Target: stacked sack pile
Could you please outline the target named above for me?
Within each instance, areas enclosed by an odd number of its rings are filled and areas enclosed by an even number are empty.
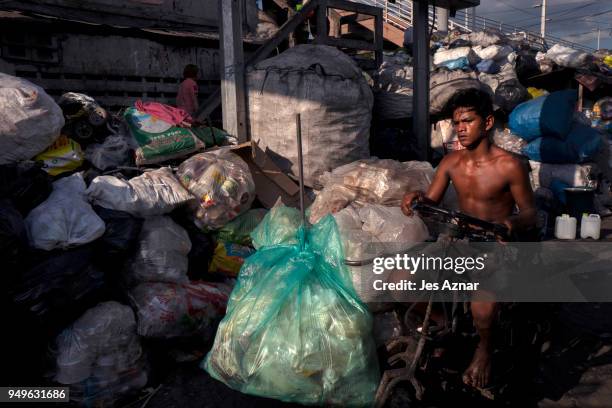
[[[43,89],[21,78],[0,74],[0,203],[1,231],[0,250],[11,270],[5,274],[8,303],[15,316],[15,333],[9,337],[15,356],[8,364],[17,370],[27,358],[37,363],[24,375],[30,383],[43,375],[46,350],[53,348],[54,382],[70,387],[72,399],[89,406],[111,405],[144,387],[151,377],[147,360],[147,344],[179,344],[171,339],[198,339],[201,345],[211,340],[231,298],[247,300],[232,307],[245,313],[227,315],[228,322],[241,321],[260,302],[279,301],[272,292],[266,297],[243,291],[252,282],[283,292],[274,275],[283,272],[284,264],[267,259],[268,254],[284,250],[276,232],[259,238],[251,232],[299,222],[298,212],[278,210],[272,218],[256,199],[255,181],[248,164],[229,146],[237,142],[220,129],[199,126],[185,111],[159,103],[139,101],[114,116],[88,95],[67,92],[56,103]],[[285,172],[295,172],[297,146],[285,144],[295,124],[295,113],[301,113],[308,185],[340,165],[369,157],[368,142],[373,95],[361,71],[349,57],[332,47],[303,45],[258,64],[248,73],[249,99],[251,130],[270,156]],[[234,387],[250,393],[305,403],[320,401],[370,404],[379,378],[371,331],[371,315],[355,294],[347,270],[342,265],[342,244],[320,258],[307,257],[306,261],[323,279],[317,284],[299,267],[295,272],[304,280],[309,306],[274,303],[288,318],[295,306],[316,332],[307,340],[285,322],[276,322],[286,332],[276,345],[283,356],[251,382],[256,389]],[[338,231],[333,217],[326,217],[308,239],[320,241],[308,248],[325,252],[327,238]],[[378,202],[397,219],[399,186],[395,185],[392,200]],[[277,367],[287,374],[287,389],[273,390],[270,374],[277,378]],[[267,326],[266,308],[256,308],[258,314],[246,323]],[[331,316],[329,332],[321,331],[312,314]],[[37,348],[25,343],[20,335],[24,326],[35,332],[30,338]],[[298,354],[283,353],[298,340],[306,346]],[[233,336],[218,347],[231,347],[244,339]],[[218,332],[216,337],[233,334],[233,323]],[[287,231],[294,238],[301,232],[299,225]],[[419,239],[423,239],[427,229],[418,224]],[[351,387],[355,380],[365,385],[356,392]],[[223,360],[226,369],[236,369],[232,361]],[[412,175],[412,164],[398,172]],[[330,352],[336,356],[331,367],[326,359]],[[268,340],[252,338],[253,352],[258,342]],[[414,173],[431,172],[431,165]]]
[[[532,186],[536,192],[537,201],[541,209],[554,212],[563,208],[565,198],[563,192],[566,187],[597,187],[595,207],[603,216],[610,213],[606,206],[611,205],[610,182],[610,97],[601,97],[612,84],[612,57],[605,49],[591,54],[558,44],[544,50],[536,48],[519,37],[508,36],[494,30],[464,34],[453,32],[436,42],[432,42],[432,62],[430,84],[430,113],[433,119],[431,145],[436,159],[461,148],[445,106],[454,93],[461,89],[474,88],[490,93],[496,110],[496,124],[492,132],[493,143],[506,150],[526,157],[530,161]],[[386,56],[375,77],[375,112],[379,120],[400,119],[412,116],[411,104],[399,103],[412,98],[412,61],[399,51]],[[582,101],[582,112],[577,112],[578,99],[576,90],[553,88],[547,90],[530,86],[538,83],[534,76],[563,70],[565,76],[575,78],[574,89],[581,83],[585,88],[585,95],[592,95],[592,101],[585,97]]]
[[[120,115],[113,115],[85,94],[66,93],[56,103],[43,89],[21,78],[0,73],[0,249],[4,262],[4,301],[14,331],[6,337],[10,346],[6,361],[16,378],[32,384],[43,376],[48,348],[53,349],[54,382],[71,387],[71,398],[87,406],[106,406],[143,388],[150,378],[143,339],[193,338],[204,344],[212,338],[226,307],[237,274],[244,260],[254,252],[249,235],[268,211],[252,207],[257,192],[247,163],[225,146],[236,142],[220,129],[198,126],[182,110],[160,104],[138,102]]]

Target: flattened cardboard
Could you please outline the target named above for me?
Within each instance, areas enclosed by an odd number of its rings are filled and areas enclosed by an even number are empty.
[[[260,202],[267,208],[272,208],[280,197],[282,203],[288,206],[299,208],[299,186],[276,166],[267,154],[253,141],[249,141],[238,145],[230,149],[248,163],[255,183],[257,196]],[[309,206],[312,202],[305,196],[305,205]]]

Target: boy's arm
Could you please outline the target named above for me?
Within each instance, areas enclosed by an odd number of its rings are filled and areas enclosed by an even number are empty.
[[[511,233],[514,231],[526,231],[536,226],[536,210],[534,196],[530,182],[526,163],[513,159],[508,165],[507,173],[509,177],[510,190],[512,194],[513,198],[519,209],[519,214],[509,217],[505,223],[509,228]]]
[[[434,205],[438,205],[441,201],[448,186],[450,181],[449,170],[451,166],[451,156],[449,155],[444,158],[439,164],[432,181],[426,193],[419,191],[408,192],[404,195],[401,206],[403,213],[408,216],[411,216],[413,212],[411,206],[414,200],[421,200]]]

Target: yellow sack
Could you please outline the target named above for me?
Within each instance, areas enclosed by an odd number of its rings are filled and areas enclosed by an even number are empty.
[[[612,55],[609,55],[604,58],[604,64],[605,64],[611,68],[612,68]]]
[[[547,95],[548,93],[546,90],[540,89],[533,87],[528,87],[527,90],[532,99],[535,99],[541,96]]]
[[[83,164],[84,156],[81,147],[78,143],[64,135],[61,135],[49,148],[35,157],[35,161],[42,161],[44,164],[43,169],[52,176],[77,169]]]
[[[231,277],[236,277],[246,258],[253,254],[255,250],[249,247],[239,245],[227,242],[220,242],[216,245],[211,263],[208,270],[211,273],[221,273]]]

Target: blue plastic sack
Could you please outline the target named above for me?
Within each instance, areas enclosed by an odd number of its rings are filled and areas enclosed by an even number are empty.
[[[571,187],[570,185],[558,179],[553,178],[550,184],[550,189],[553,193],[555,199],[564,205],[566,204],[566,197],[565,188]]]
[[[439,64],[439,66],[448,68],[450,70],[454,70],[463,69],[469,67],[469,61],[467,57],[462,57],[452,60],[446,61],[443,63]]]
[[[544,137],[536,139],[523,148],[522,152],[532,160],[540,162],[555,164],[568,164],[583,163],[592,160],[602,146],[603,142],[602,138],[598,131],[586,125],[576,122],[573,126],[571,131],[565,141],[549,137]]]
[[[376,353],[371,331],[371,315],[354,290],[350,274],[344,263],[343,247],[335,220],[330,214],[306,231],[299,223],[300,215],[296,209],[281,206],[273,208],[251,234],[257,252],[245,260],[227,307],[227,313],[219,326],[213,346],[203,363],[203,368],[214,378],[244,393],[308,405],[372,406],[380,377]]]
[[[542,136],[550,136],[562,139],[568,134],[571,129],[572,118],[577,94],[576,90],[566,90],[556,92],[522,103],[515,108],[510,115],[509,120],[509,129],[515,134],[530,142]]]
[[[499,72],[501,68],[499,64],[497,64],[494,60],[488,59],[486,59],[481,61],[476,65],[476,69],[480,72],[490,74],[495,74]]]

